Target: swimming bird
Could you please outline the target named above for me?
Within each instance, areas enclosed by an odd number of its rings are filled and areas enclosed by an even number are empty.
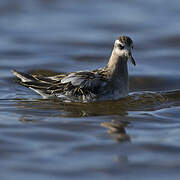
[[[67,73],[61,73],[57,75],[46,77],[39,75],[32,75],[19,72],[13,70],[14,75],[18,77],[20,84],[29,88],[33,90],[45,98],[59,98],[60,100],[74,102],[88,102],[108,100],[117,100],[124,97],[128,96],[129,89],[128,80],[128,75],[127,60],[129,59],[133,65],[136,65],[134,58],[133,59],[131,51],[133,48],[133,41],[127,36],[121,36],[115,40],[113,49],[110,57],[108,62],[106,66],[102,68],[90,71],[82,71]]]

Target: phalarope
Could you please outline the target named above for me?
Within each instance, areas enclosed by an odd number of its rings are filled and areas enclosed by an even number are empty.
[[[129,37],[125,36],[121,36],[115,40],[114,47],[110,58],[108,63],[105,67],[98,69],[90,71],[81,71],[69,73],[62,73],[54,76],[44,77],[41,75],[31,75],[19,72],[13,70],[14,75],[20,79],[19,83],[33,90],[45,98],[55,97],[59,98],[63,100],[74,102],[87,102],[107,100],[117,100],[124,97],[128,96],[129,88],[128,81],[128,77],[127,60],[129,59],[133,65],[136,65],[134,58],[132,56],[131,51],[133,48],[133,41]]]

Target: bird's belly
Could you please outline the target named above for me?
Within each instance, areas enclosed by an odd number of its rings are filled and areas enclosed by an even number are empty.
[[[117,100],[128,96],[128,91],[127,91],[113,90],[115,91],[111,91],[107,93],[102,96],[99,96],[98,100],[102,101],[105,100]]]
[[[114,89],[114,87],[112,91],[112,89],[110,89],[101,93],[95,94],[94,95],[94,96],[87,94],[83,95],[75,96],[71,94],[56,94],[56,97],[61,99],[62,100],[74,102],[92,102],[96,101],[113,100],[117,100],[121,98],[127,97],[128,95],[128,89],[118,89],[120,88]]]

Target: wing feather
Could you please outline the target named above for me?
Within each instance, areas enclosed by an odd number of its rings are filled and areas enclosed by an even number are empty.
[[[67,76],[62,79],[61,82],[63,84],[70,83],[74,86],[77,87],[77,86],[82,89],[87,88],[85,89],[90,89],[99,88],[105,86],[107,83],[107,81],[103,78],[97,74],[96,74],[92,72],[85,71],[83,72],[71,73]]]
[[[35,91],[44,96],[46,95],[51,96],[61,97],[62,96],[73,97],[79,99],[91,99],[96,97],[100,93],[102,93],[106,91],[106,85],[108,84],[108,80],[97,71],[82,71],[73,73],[65,74],[61,74],[54,76],[46,77],[35,75],[29,75],[15,71],[14,70],[14,74],[22,80],[19,83],[34,90]]]

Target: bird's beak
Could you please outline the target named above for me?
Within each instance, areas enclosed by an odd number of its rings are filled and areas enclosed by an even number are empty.
[[[136,65],[136,63],[133,57],[132,56],[131,52],[129,50],[128,57],[129,59],[134,66]]]

